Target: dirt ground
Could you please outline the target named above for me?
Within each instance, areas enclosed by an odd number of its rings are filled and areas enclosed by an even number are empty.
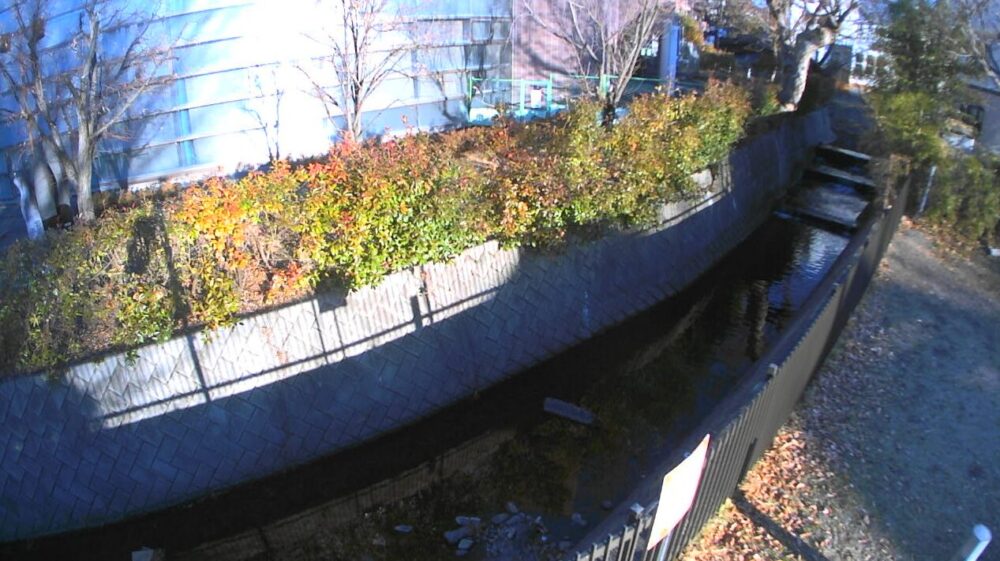
[[[684,555],[686,561],[731,560],[949,560],[978,523],[986,524],[996,536],[981,559],[1000,561],[1000,327],[1000,260],[980,257],[970,259],[944,254],[924,231],[904,224],[897,234],[876,278],[830,357],[810,385],[795,414],[776,439],[775,445],[749,474],[738,495],[726,503]]]

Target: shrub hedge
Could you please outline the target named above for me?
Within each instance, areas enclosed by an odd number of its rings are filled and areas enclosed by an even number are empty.
[[[931,184],[926,217],[930,223],[948,233],[957,235],[953,240],[962,243],[979,241],[994,244],[1000,231],[1000,160],[984,151],[965,154],[949,146],[942,136],[942,131],[948,130],[948,121],[955,109],[926,92],[904,92],[880,91],[870,96],[880,130],[873,143],[877,143],[876,150],[906,155],[915,162],[914,185],[919,187],[912,190],[909,205],[911,211],[916,209],[928,184]],[[929,176],[931,167],[937,167],[936,176]]]
[[[182,190],[168,185],[154,194],[125,196],[92,225],[49,234],[38,242],[21,241],[8,249],[0,262],[0,367],[5,372],[51,370],[101,351],[166,340],[179,330],[201,325],[211,328],[234,323],[240,314],[294,300],[332,283],[351,288],[374,283],[389,273],[426,262],[446,260],[486,239],[497,239],[507,245],[553,247],[570,235],[651,224],[659,204],[697,195],[689,175],[722,158],[742,134],[751,109],[746,92],[730,84],[712,83],[703,95],[673,99],[661,93],[640,97],[631,104],[629,114],[610,130],[599,125],[600,104],[583,100],[555,119],[528,124],[501,122],[490,128],[472,128],[434,135],[415,135],[394,142],[337,145],[325,159],[297,165],[276,161],[267,172],[254,172],[240,179],[215,178]]]
[[[969,242],[981,240],[991,245],[995,243],[995,237],[1000,221],[1000,161],[985,154],[975,155],[954,155],[940,165],[930,193],[926,217],[933,224]]]

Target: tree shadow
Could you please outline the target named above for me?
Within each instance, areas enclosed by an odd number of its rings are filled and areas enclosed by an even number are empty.
[[[180,330],[185,340],[195,373],[203,389],[202,393],[206,401],[211,401],[201,362],[195,348],[194,336],[188,322],[191,310],[185,298],[182,283],[176,265],[167,229],[162,199],[158,198],[153,203],[153,212],[135,220],[126,248],[127,252],[126,272],[144,276],[148,274],[153,260],[157,258],[158,253],[162,255],[168,293],[170,297],[173,319],[180,322]]]

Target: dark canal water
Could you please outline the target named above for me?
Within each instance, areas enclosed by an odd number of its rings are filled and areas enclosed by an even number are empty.
[[[0,556],[45,558],[72,551],[74,559],[127,558],[127,552],[146,544],[176,552],[269,524],[399,474],[483,434],[504,433],[499,444],[469,459],[469,472],[421,490],[417,497],[324,535],[304,532],[301,553],[287,558],[309,558],[310,540],[323,540],[354,551],[344,551],[345,558],[355,558],[371,545],[370,534],[381,531],[392,542],[394,524],[414,525],[406,550],[407,558],[445,558],[455,550],[443,542],[440,532],[453,528],[455,515],[478,515],[487,520],[511,500],[526,511],[543,516],[552,537],[575,541],[606,514],[601,503],[617,504],[705,418],[788,323],[847,244],[850,229],[869,201],[850,187],[809,179],[788,196],[777,212],[692,287],[608,331],[431,418],[357,448],[280,475],[200,501],[94,531],[0,549]],[[543,412],[543,401],[551,396],[593,411],[597,422],[587,427]],[[808,216],[818,214],[845,225],[841,228],[822,228]],[[571,522],[574,512],[589,522],[586,526]],[[484,548],[476,548],[469,558],[481,557]]]
[[[576,381],[553,393],[557,397],[579,404],[596,413],[597,426],[583,428],[560,419],[548,420],[519,434],[519,440],[532,443],[527,447],[510,446],[515,450],[513,460],[500,452],[509,469],[496,474],[523,501],[553,517],[548,523],[554,534],[576,539],[587,529],[571,523],[568,517],[575,511],[588,520],[600,519],[602,502],[618,503],[650,469],[664,460],[707,416],[788,323],[847,244],[848,238],[792,219],[773,216],[694,288],[652,309],[643,320],[644,332],[617,342],[628,350],[613,357],[588,356],[579,362]]]

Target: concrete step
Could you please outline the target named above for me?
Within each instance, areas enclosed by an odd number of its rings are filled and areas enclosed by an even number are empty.
[[[876,185],[874,181],[867,177],[850,173],[830,166],[822,165],[813,165],[808,171],[864,187],[875,189]]]
[[[837,146],[826,144],[818,146],[818,150],[829,152],[851,158],[864,162],[868,162],[872,159],[870,155]]]
[[[857,220],[848,221],[842,218],[815,210],[790,207],[783,207],[778,210],[778,215],[816,226],[823,229],[837,233],[849,235],[857,229]]]

